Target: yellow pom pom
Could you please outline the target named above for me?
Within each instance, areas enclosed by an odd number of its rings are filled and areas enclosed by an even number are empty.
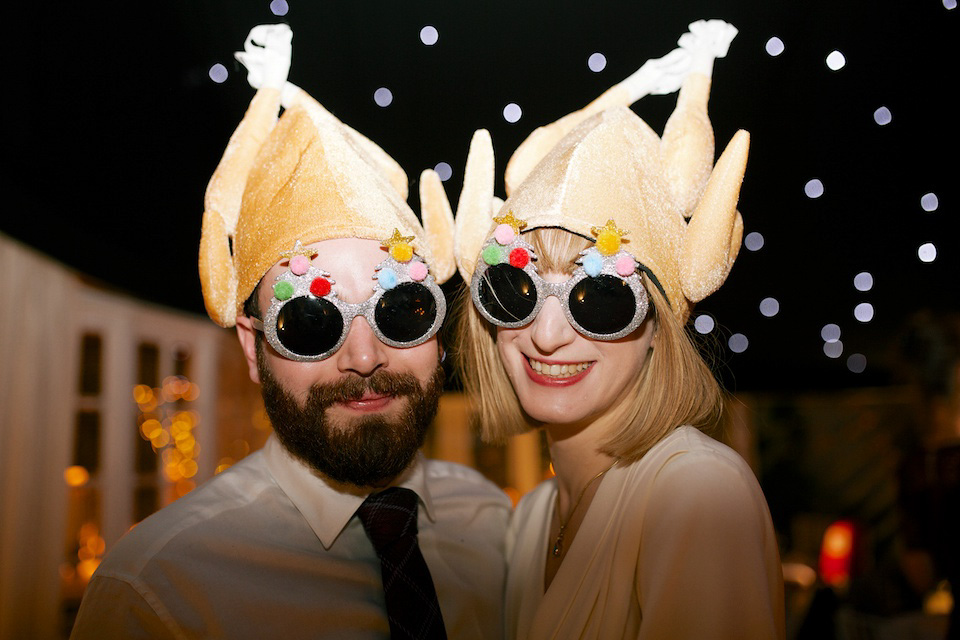
[[[392,258],[398,262],[403,263],[410,261],[415,253],[410,243],[414,238],[414,236],[402,236],[398,229],[394,229],[393,234],[388,238],[383,241],[383,246],[389,249],[389,253]]]
[[[627,232],[616,227],[614,220],[609,219],[604,227],[595,227],[591,228],[591,232],[597,237],[596,244],[597,251],[602,255],[607,256],[616,254],[620,249],[622,238]]]
[[[621,240],[620,235],[614,232],[608,231],[602,231],[597,238],[596,245],[598,252],[602,255],[607,256],[616,254],[620,250]]]
[[[404,244],[397,244],[390,247],[390,254],[392,258],[398,262],[403,263],[410,261],[413,256],[413,248],[408,244],[402,243]]]

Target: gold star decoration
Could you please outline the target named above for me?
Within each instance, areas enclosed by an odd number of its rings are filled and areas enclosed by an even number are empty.
[[[384,247],[388,248],[390,254],[397,262],[408,262],[413,257],[413,248],[409,243],[414,240],[415,236],[402,236],[399,230],[395,228],[390,238],[385,239],[382,243]]]
[[[281,252],[281,257],[289,260],[295,256],[301,255],[311,259],[317,255],[317,251],[310,248],[304,248],[300,240],[298,239],[295,244],[294,248],[291,250]]]
[[[618,229],[613,219],[608,219],[604,227],[591,227],[591,233],[596,236],[596,247],[600,254],[607,256],[616,254],[620,249],[622,238],[629,231]]]
[[[519,233],[521,229],[527,225],[526,221],[521,219],[515,218],[511,209],[505,216],[496,216],[492,219],[498,224],[506,224],[513,228],[515,233]]]

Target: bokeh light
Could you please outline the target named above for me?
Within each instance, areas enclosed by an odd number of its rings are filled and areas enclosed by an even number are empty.
[[[210,67],[208,74],[212,81],[219,84],[224,82],[228,79],[229,73],[225,66],[219,62]]]
[[[855,353],[848,357],[847,362],[847,369],[854,373],[862,373],[866,368],[866,358],[863,354]]]
[[[942,3],[945,8],[949,10],[951,10],[955,9],[957,5],[957,1],[955,0],[943,0]]]
[[[606,67],[607,61],[605,56],[602,53],[596,52],[588,56],[587,65],[590,70],[594,72],[600,72]]]
[[[835,359],[841,357],[843,350],[843,343],[839,340],[831,342],[826,342],[823,347],[823,351],[826,356]]]
[[[85,467],[77,465],[72,465],[74,466],[67,467],[64,472],[64,478],[67,485],[71,487],[83,487],[90,479],[89,473]]]
[[[889,124],[892,120],[892,114],[888,108],[884,106],[879,107],[881,108],[876,109],[873,115],[874,120],[878,125],[883,126]]]
[[[824,186],[821,180],[814,178],[807,182],[804,187],[804,192],[809,198],[814,199],[821,197],[824,192]]]
[[[841,329],[837,324],[831,323],[823,326],[820,333],[821,337],[825,342],[830,343],[838,341],[841,335]]]
[[[935,244],[927,242],[920,246],[917,251],[917,254],[920,260],[925,263],[931,263],[937,258],[937,250]]]
[[[779,313],[780,307],[778,300],[772,297],[767,297],[762,300],[759,306],[759,309],[762,315],[766,317],[774,317]]]
[[[728,339],[728,345],[731,351],[735,353],[743,353],[748,348],[749,342],[746,336],[741,333],[735,333]]]
[[[857,304],[854,310],[854,316],[858,321],[866,323],[871,321],[874,316],[874,308],[872,304],[867,302]]]
[[[765,50],[767,54],[773,57],[779,56],[785,50],[785,46],[783,42],[779,37],[774,36],[767,40],[765,46]]]
[[[504,107],[503,112],[503,116],[506,121],[510,123],[515,123],[519,121],[522,115],[522,110],[519,105],[511,102]]]
[[[870,291],[874,284],[874,279],[871,273],[865,271],[857,274],[854,278],[854,287],[859,291],[863,292]]]
[[[437,43],[439,37],[438,30],[434,27],[430,25],[426,25],[420,31],[419,36],[421,41],[424,45],[431,46]]]
[[[932,212],[937,210],[939,206],[939,200],[936,194],[931,192],[922,196],[920,201],[922,209],[927,212]]]
[[[744,244],[749,251],[759,251],[764,245],[765,240],[762,234],[758,232],[752,232],[747,234],[744,240]]]
[[[835,50],[828,54],[825,60],[827,67],[833,71],[837,71],[841,69],[845,66],[846,62],[845,56],[839,50]]]
[[[434,171],[439,175],[440,180],[444,182],[448,180],[452,177],[452,166],[445,162],[440,162],[434,167]]]
[[[287,0],[272,0],[269,6],[272,13],[277,16],[285,16],[289,10],[289,6]]]
[[[705,314],[701,314],[695,319],[694,324],[695,329],[701,334],[709,334],[715,327],[715,321],[712,316]]]
[[[381,107],[387,107],[393,102],[393,95],[391,91],[385,87],[380,87],[374,93],[374,100],[377,105]]]

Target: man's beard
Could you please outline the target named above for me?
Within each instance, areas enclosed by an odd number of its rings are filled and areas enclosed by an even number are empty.
[[[444,382],[444,371],[440,364],[423,387],[414,375],[380,370],[365,378],[355,375],[349,375],[331,384],[316,384],[311,389],[306,403],[302,405],[271,375],[262,358],[258,358],[258,367],[265,407],[277,437],[288,451],[314,469],[336,481],[362,487],[383,485],[402,473],[409,465],[424,441],[427,429],[436,413]],[[366,391],[393,396],[397,402],[407,401],[395,418],[375,415],[340,421],[328,417],[327,410],[335,403],[359,400]]]

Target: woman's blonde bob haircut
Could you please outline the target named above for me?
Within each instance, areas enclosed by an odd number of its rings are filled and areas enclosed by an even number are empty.
[[[644,283],[653,304],[647,322],[655,322],[655,334],[650,352],[634,381],[617,406],[610,407],[609,411],[615,412],[613,423],[621,426],[608,435],[599,450],[626,463],[638,460],[655,444],[678,426],[689,425],[708,431],[718,427],[722,416],[723,402],[719,385],[659,290],[644,277]],[[474,307],[468,295],[463,296],[458,312],[459,336],[457,367],[466,391],[477,412],[483,439],[492,442],[504,442],[506,438],[542,426],[524,413],[499,356],[496,343],[497,329],[486,321]],[[540,272],[571,273],[580,252],[593,243],[577,235],[558,228],[540,228],[526,233],[525,238],[535,248]]]

